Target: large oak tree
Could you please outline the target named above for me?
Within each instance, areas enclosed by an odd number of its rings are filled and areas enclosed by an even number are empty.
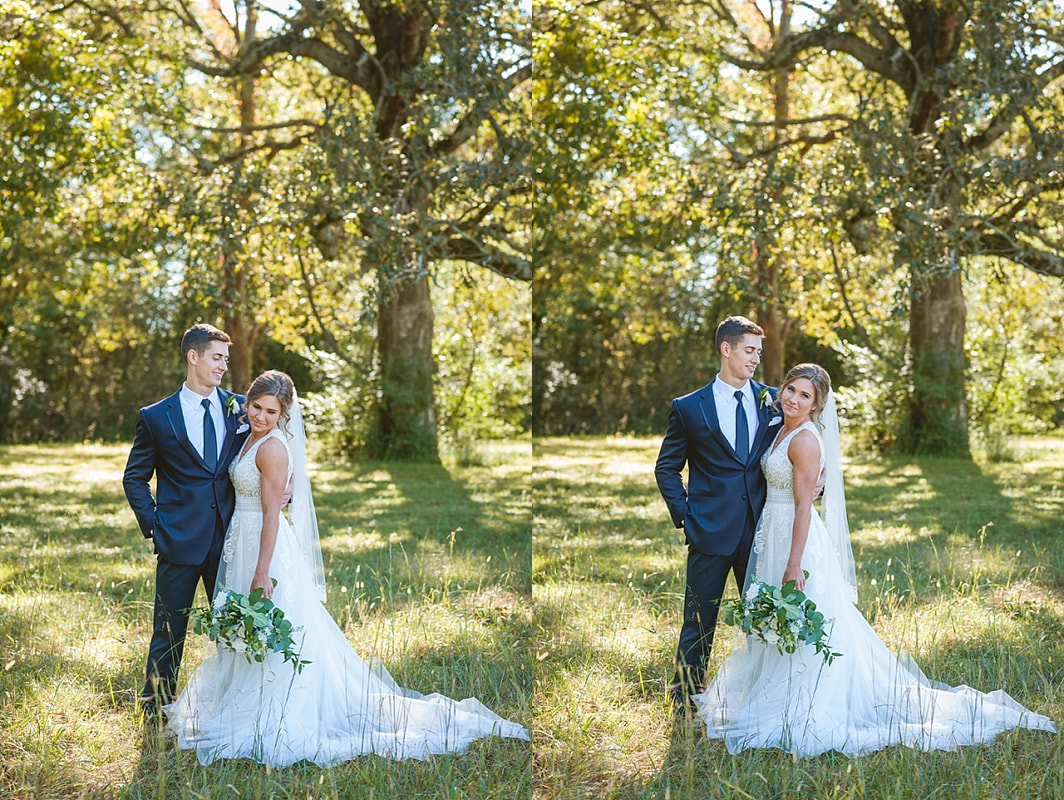
[[[256,197],[282,201],[269,207],[293,247],[312,242],[318,254],[296,253],[300,282],[323,340],[344,356],[345,289],[372,275],[376,334],[377,422],[372,444],[379,456],[437,458],[431,283],[434,267],[444,261],[466,262],[516,280],[531,281],[532,269],[528,255],[527,84],[531,74],[527,19],[517,3],[435,0],[306,1],[282,6],[251,1],[205,9],[192,1],[167,0],[157,19],[177,19],[193,37],[185,63],[206,81],[223,81],[241,113],[228,125],[212,108],[185,109],[172,134],[184,141],[198,171],[247,172],[250,159],[261,158],[252,193],[235,177],[226,193],[236,205],[254,205]],[[223,264],[230,265],[230,292],[248,272],[239,263],[245,256],[232,229],[219,230]],[[300,87],[299,102],[254,105],[257,82]],[[288,172],[270,178],[268,165],[287,156]],[[250,322],[235,314],[229,323],[250,331]]]
[[[780,31],[780,20],[791,17],[791,0],[753,4],[714,0],[706,4],[734,33],[717,53],[740,71],[774,74],[786,69],[810,75],[849,76],[847,92],[833,98],[832,118],[788,125],[788,138],[799,146],[823,143],[826,124],[847,120],[841,140],[859,165],[836,184],[835,215],[859,252],[882,246],[907,280],[911,386],[906,443],[911,450],[967,454],[969,411],[966,390],[964,273],[969,260],[982,256],[1002,258],[1044,275],[1064,276],[1064,232],[1061,228],[1062,139],[1060,78],[1064,75],[1064,38],[1059,7],[1051,2],[959,2],[948,0],[865,2],[850,0],[801,6],[802,16]],[[768,52],[750,39],[751,21],[742,15],[753,15],[753,25],[777,32]],[[838,148],[839,138],[832,136],[828,146]]]

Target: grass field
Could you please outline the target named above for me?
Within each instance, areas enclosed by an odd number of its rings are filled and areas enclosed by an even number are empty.
[[[36,800],[67,798],[453,798],[526,798],[532,793],[531,750],[527,742],[493,739],[476,742],[466,754],[398,764],[370,755],[328,770],[302,764],[276,771],[247,761],[221,761],[205,768],[161,734],[142,730],[132,698],[142,682],[153,596],[154,560],[123,497],[120,479],[129,447],[72,445],[0,447],[0,797]],[[494,446],[483,453],[486,466],[448,468],[405,464],[320,464],[312,474],[328,581],[330,611],[364,659],[379,659],[401,685],[460,698],[475,695],[503,716],[531,724],[530,445],[527,441]],[[184,677],[199,663],[202,649],[194,637],[186,651]]]
[[[679,628],[685,554],[680,533],[673,529],[654,482],[653,467],[660,438],[536,439],[534,446],[533,594],[535,613],[535,797],[557,800],[583,798],[649,799],[776,798],[913,798],[1064,798],[1064,746],[1059,735],[1019,730],[1000,736],[993,745],[927,754],[898,746],[853,761],[836,753],[799,761],[773,749],[730,756],[719,740],[709,740],[695,725],[674,721],[665,694]],[[908,650],[931,678],[988,691],[999,687],[1030,708],[1064,723],[1064,439],[1022,440],[1014,462],[989,464],[937,459],[853,458],[846,465],[849,512],[859,579],[859,607],[891,648]],[[735,632],[723,628],[715,645],[712,672],[731,649]]]
[[[684,551],[652,480],[658,439],[598,438],[538,440],[491,449],[483,466],[442,468],[414,465],[320,463],[313,474],[330,590],[328,607],[362,656],[380,659],[403,685],[458,697],[476,695],[505,716],[532,725],[535,743],[483,740],[463,755],[401,764],[370,756],[327,770],[304,764],[277,771],[242,760],[203,767],[164,736],[143,733],[131,698],[142,680],[154,572],[150,547],[140,536],[119,487],[126,447],[42,446],[0,449],[0,798],[440,798],[665,799],[756,798],[1064,798],[1064,754],[1059,736],[1021,730],[1001,736],[992,746],[924,754],[896,747],[854,761],[835,754],[799,761],[773,750],[731,755],[688,723],[674,723],[664,692],[678,630]],[[1064,439],[1025,439],[1011,463],[854,458],[847,465],[849,507],[860,580],[860,607],[889,646],[909,650],[932,679],[984,689],[1003,688],[1025,705],[1064,722],[1064,550]],[[723,632],[714,651],[714,668],[731,648],[732,632]],[[186,653],[186,676],[201,656],[194,643]]]

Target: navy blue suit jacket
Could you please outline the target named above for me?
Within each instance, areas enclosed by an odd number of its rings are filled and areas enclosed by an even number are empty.
[[[741,461],[721,431],[711,383],[702,388],[673,401],[667,431],[660,449],[655,469],[657,483],[675,526],[684,530],[686,540],[694,550],[705,554],[727,556],[734,552],[747,529],[749,519],[758,520],[765,501],[766,485],[760,466],[760,458],[779,430],[783,419],[774,405],[758,403],[758,426],[753,446],[745,463]],[[756,399],[765,386],[751,379],[750,383]],[[686,463],[688,470],[688,482],[686,488],[681,474]]]
[[[123,475],[123,488],[144,536],[153,539],[156,552],[172,563],[189,565],[202,564],[215,541],[215,532],[220,521],[223,532],[227,526],[235,507],[235,496],[228,474],[228,466],[249,435],[246,429],[237,434],[238,420],[244,421],[244,416],[226,412],[225,421],[226,431],[216,469],[212,471],[189,441],[178,392],[139,411],[134,443]],[[223,410],[233,394],[218,388]],[[153,474],[156,478],[156,496],[152,495],[150,483]],[[245,397],[237,396],[242,408]]]

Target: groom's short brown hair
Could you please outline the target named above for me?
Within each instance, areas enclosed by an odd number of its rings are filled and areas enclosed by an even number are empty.
[[[715,343],[718,354],[723,342],[727,341],[732,347],[736,347],[744,335],[751,334],[764,337],[764,330],[758,325],[746,317],[740,316],[729,316],[720,323],[716,330]]]
[[[198,354],[203,355],[211,341],[218,341],[228,344],[232,343],[230,336],[223,331],[211,325],[204,323],[197,323],[191,327],[184,333],[181,343],[181,353],[182,361],[186,361],[189,350],[195,350]]]

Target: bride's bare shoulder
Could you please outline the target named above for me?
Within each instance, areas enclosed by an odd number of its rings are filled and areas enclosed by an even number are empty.
[[[793,463],[808,460],[819,460],[821,449],[820,441],[811,428],[802,428],[792,438],[788,447],[788,456]]]
[[[286,467],[289,459],[287,448],[283,441],[280,437],[271,435],[266,438],[259,447],[256,456],[256,463],[260,470],[268,466],[273,466]]]

